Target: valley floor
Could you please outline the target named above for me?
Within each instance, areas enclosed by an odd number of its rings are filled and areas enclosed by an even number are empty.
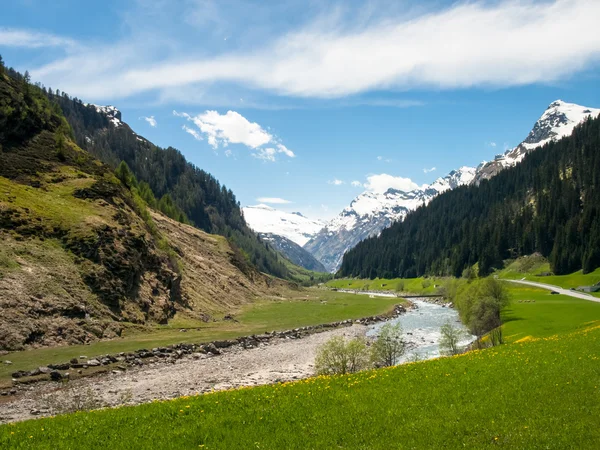
[[[0,423],[5,423],[30,419],[38,415],[57,414],[51,409],[65,405],[74,404],[79,401],[96,402],[106,406],[147,403],[156,400],[164,400],[216,390],[222,390],[244,386],[254,386],[302,379],[314,375],[313,364],[317,348],[333,336],[340,335],[350,337],[366,334],[367,326],[354,325],[350,327],[310,335],[300,340],[281,339],[272,344],[246,350],[235,348],[215,357],[199,356],[202,360],[196,360],[192,357],[180,360],[174,364],[158,363],[104,376],[84,378],[69,383],[67,388],[58,389],[55,382],[38,383],[16,397],[0,399]]]

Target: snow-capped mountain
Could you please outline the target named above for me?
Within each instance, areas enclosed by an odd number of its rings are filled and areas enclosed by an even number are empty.
[[[254,206],[250,206],[242,208],[245,220],[250,227],[257,233],[268,233],[282,236],[292,241],[301,246],[303,246],[321,230],[325,224],[322,221],[309,219],[298,212],[289,213],[278,210],[263,204]]]
[[[441,193],[463,185],[478,183],[495,175],[504,168],[512,166],[520,162],[528,152],[553,140],[557,140],[571,134],[575,126],[590,116],[595,117],[600,115],[600,109],[593,109],[557,100],[550,105],[536,123],[527,137],[522,143],[491,161],[481,163],[477,168],[463,167],[450,173],[445,177],[437,179],[431,184],[412,191],[406,192],[390,189],[384,193],[365,192],[354,199],[352,203],[333,219],[312,239],[304,247],[331,271],[336,271],[341,263],[344,253],[367,237],[377,234],[397,220],[403,220],[407,213],[421,205],[426,204],[433,198]]]
[[[590,108],[558,100],[550,104],[550,105],[536,123],[526,139],[516,147],[508,150],[504,154],[498,155],[491,161],[481,163],[477,170],[477,174],[473,182],[478,183],[495,175],[504,168],[513,166],[521,161],[527,153],[538,147],[572,134],[574,127],[589,117],[597,117],[600,113],[600,109]]]
[[[462,167],[447,175],[434,181],[431,185],[407,192],[395,189],[389,189],[383,193],[367,191],[355,198],[349,206],[333,219],[312,239],[303,247],[312,254],[330,271],[335,271],[340,266],[344,253],[366,238],[376,234],[396,221],[403,220],[408,213],[420,206],[426,204],[433,198],[441,193],[461,185],[470,184],[474,177],[476,169],[471,167]]]

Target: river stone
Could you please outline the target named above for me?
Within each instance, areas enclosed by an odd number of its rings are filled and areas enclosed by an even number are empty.
[[[96,359],[92,359],[86,362],[87,365],[92,367],[96,367],[101,365],[100,361],[99,361]]]

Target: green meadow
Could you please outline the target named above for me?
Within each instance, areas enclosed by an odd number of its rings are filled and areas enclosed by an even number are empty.
[[[332,280],[326,283],[327,287],[339,289],[361,290],[382,291],[393,291],[414,294],[436,294],[439,287],[444,283],[445,279],[437,277],[418,277],[420,278],[404,279],[399,278],[393,279],[389,279],[377,278],[373,280],[363,279],[351,279],[345,278]]]
[[[600,386],[598,369],[600,365],[600,326],[563,335],[507,345],[461,355],[338,377],[319,377],[297,382],[221,392],[169,401],[34,420],[0,427],[0,449],[137,449],[142,448],[189,449],[331,449],[497,448],[524,449],[595,449],[600,439]]]
[[[546,337],[583,329],[596,324],[600,325],[600,303],[585,300],[562,295],[553,295],[547,290],[527,286],[509,285],[509,291],[511,299],[510,305],[503,311],[504,335],[508,342],[514,342],[527,337]]]

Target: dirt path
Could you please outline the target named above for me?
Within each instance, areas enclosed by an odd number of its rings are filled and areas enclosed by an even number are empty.
[[[237,348],[224,352],[219,356],[196,355],[180,360],[173,364],[159,363],[99,377],[85,378],[70,382],[65,387],[53,382],[38,383],[5,403],[0,403],[0,423],[24,420],[58,413],[67,406],[86,402],[108,406],[145,403],[157,399],[165,399],[234,387],[259,385],[305,378],[312,375],[316,349],[334,335],[355,336],[364,335],[368,327],[361,325],[354,325],[350,327],[310,335],[302,339],[280,339],[270,344],[247,350]]]

